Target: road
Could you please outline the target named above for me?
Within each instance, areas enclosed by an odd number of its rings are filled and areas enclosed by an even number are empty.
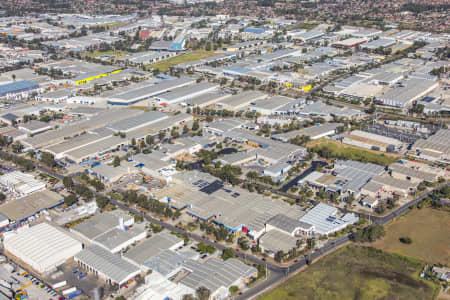
[[[327,254],[336,248],[350,241],[351,237],[351,232],[334,240],[329,242],[322,247],[304,257],[299,258],[296,262],[288,266],[280,266],[263,260],[255,256],[240,252],[234,250],[235,256],[243,259],[251,263],[265,265],[270,274],[268,279],[247,290],[242,294],[234,298],[240,300],[253,298],[279,282],[285,278],[287,278],[290,273],[295,272],[309,263]],[[126,205],[110,197],[110,202],[114,205],[133,214],[142,216],[146,220],[164,228],[182,235],[186,234],[191,239],[205,244],[214,246],[218,250],[222,251],[227,248],[226,246],[204,237],[187,231],[168,223],[164,222],[137,209]],[[431,189],[429,192],[402,206],[385,216],[370,216],[374,224],[380,225],[384,225],[396,218],[406,213],[409,209],[422,201],[435,191]],[[36,168],[50,175],[62,180],[63,176],[38,164],[34,163]],[[370,215],[359,213],[359,217],[369,218]],[[434,190],[442,189],[442,185]],[[448,186],[449,184],[443,185]]]

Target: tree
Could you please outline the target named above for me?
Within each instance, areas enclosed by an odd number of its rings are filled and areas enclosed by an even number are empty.
[[[191,294],[187,294],[183,295],[183,296],[182,300],[195,300],[194,296]]]
[[[63,179],[63,184],[65,188],[69,189],[73,188],[74,184],[74,183],[71,177],[67,176],[66,175]]]
[[[373,225],[365,228],[356,232],[355,233],[353,237],[354,241],[359,242],[373,242],[385,236],[386,233],[382,225]]]
[[[284,257],[284,253],[281,249],[280,251],[276,252],[275,257],[274,256],[275,261],[280,263],[283,259]]]
[[[5,193],[4,195],[1,191],[0,193],[0,200],[1,202],[5,200],[6,198]]]
[[[223,250],[222,257],[223,260],[226,260],[230,258],[234,258],[235,256],[235,254],[233,248],[227,248]]]
[[[229,289],[230,294],[232,294],[236,293],[239,289],[237,286],[231,286]]]
[[[11,76],[14,82],[15,80],[16,82],[16,76],[17,75],[13,74]]]
[[[399,239],[401,243],[407,244],[411,244],[412,243],[412,239],[409,237],[400,237]]]
[[[49,167],[53,168],[55,165],[54,155],[48,152],[42,152],[41,155],[41,159],[42,163],[43,163]]]
[[[109,202],[109,201],[108,197],[107,197],[103,195],[98,194],[96,197],[96,201],[97,205],[100,209],[103,209]]]
[[[203,287],[199,287],[196,291],[196,295],[198,300],[209,300],[211,294],[208,288],[201,286]]]
[[[166,134],[166,132],[162,130],[161,130],[158,135],[158,139],[161,141],[165,138]]]
[[[192,129],[193,131],[197,131],[199,128],[199,124],[198,120],[196,120],[193,122]]]
[[[117,156],[115,156],[113,162],[113,166],[116,167],[120,166],[120,158]]]
[[[136,139],[134,138],[132,138],[131,143],[132,146],[135,146],[136,144]]]
[[[11,146],[13,152],[16,153],[21,153],[24,147],[19,141],[15,141],[17,142],[14,142]]]
[[[154,142],[154,137],[150,135],[147,135],[146,140],[147,145],[151,146]]]
[[[77,197],[75,195],[71,194],[69,195],[64,198],[64,202],[66,205],[67,206],[71,206],[77,202]]]

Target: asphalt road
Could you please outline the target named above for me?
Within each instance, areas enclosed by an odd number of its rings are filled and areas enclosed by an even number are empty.
[[[351,237],[351,232],[334,240],[329,242],[319,249],[304,257],[299,258],[298,261],[287,267],[284,267],[264,261],[255,256],[246,254],[235,250],[235,255],[249,262],[266,266],[269,271],[269,278],[246,291],[246,292],[234,298],[236,299],[250,299],[258,295],[275,284],[278,284],[282,279],[287,277],[290,273],[295,272],[312,261],[323,256],[349,241]],[[226,246],[209,239],[193,233],[189,232],[153,217],[137,209],[124,204],[114,199],[110,198],[110,202],[120,208],[137,215],[141,215],[146,220],[164,228],[182,235],[186,234],[190,239],[210,245],[221,251],[227,248]],[[432,194],[434,190],[432,190],[427,193],[404,205],[398,208],[394,211],[385,216],[370,216],[373,224],[384,225],[407,212],[412,207],[416,205]],[[38,164],[34,163],[36,168],[50,175],[62,180],[63,176]],[[365,218],[370,217],[366,214],[358,214]],[[441,186],[435,189],[440,189],[444,186]]]

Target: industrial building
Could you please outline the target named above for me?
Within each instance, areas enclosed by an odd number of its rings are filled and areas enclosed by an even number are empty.
[[[401,108],[405,108],[412,104],[414,101],[419,99],[427,94],[437,87],[439,83],[434,81],[414,78],[406,79],[400,86],[393,87],[383,94],[377,97],[376,96],[376,100],[382,102],[384,105],[397,107]]]
[[[142,242],[128,251],[126,253],[123,257],[125,259],[139,267],[144,271],[147,271],[148,269],[145,264],[152,258],[158,255],[166,250],[174,250],[178,248],[184,244],[184,240],[166,231],[162,232],[154,235]]]
[[[267,99],[264,99],[254,102],[253,105],[249,106],[249,110],[258,114],[265,115],[271,115],[275,113],[278,109],[295,101],[295,99],[287,97],[281,96],[274,96]]]
[[[243,91],[229,97],[218,102],[217,105],[218,108],[223,109],[234,111],[241,111],[252,102],[266,98],[268,95],[264,93],[256,91]]]
[[[97,245],[113,253],[116,253],[132,244],[145,238],[146,236],[146,231],[143,224],[134,224],[134,218],[124,212],[116,210],[97,215],[71,228],[71,231],[77,234],[89,242]]]
[[[285,254],[294,249],[298,249],[300,245],[301,238],[297,238],[284,232],[277,229],[270,229],[259,238],[259,245],[262,252],[267,254],[272,257],[276,257],[275,256],[277,252],[281,251]]]
[[[273,229],[276,229],[287,234],[292,236],[303,235],[307,236],[311,234],[315,227],[312,225],[284,215],[278,214],[273,217],[266,222],[266,231],[269,231]]]
[[[45,210],[53,208],[63,203],[63,197],[56,193],[49,190],[43,190],[31,194],[27,196],[14,200],[8,202],[0,206],[0,213],[7,217],[10,221],[13,226],[19,226],[22,222],[27,220],[31,217]]]
[[[232,258],[225,261],[214,258],[210,258],[206,262],[202,263],[193,260],[189,260],[184,263],[182,267],[191,273],[181,279],[180,283],[191,288],[191,289],[196,290],[200,287],[206,287],[211,293],[211,298],[224,299],[230,295],[229,288],[232,286],[241,286],[257,275],[257,269],[238,260]]]
[[[112,285],[118,285],[119,287],[131,279],[135,278],[141,272],[139,268],[107,250],[97,245],[90,245],[74,256],[74,260],[82,268],[93,273],[100,278]]]
[[[182,78],[168,79],[162,80],[156,83],[148,82],[143,82],[136,84],[133,88],[133,86],[123,92],[113,96],[109,97],[108,104],[117,105],[131,105],[141,101],[150,99],[158,95],[160,95],[171,90],[189,85],[195,83],[195,78],[187,77],[180,77]]]
[[[323,203],[319,203],[302,217],[301,216],[300,221],[310,224],[314,226],[314,233],[317,233],[321,235],[328,235],[335,232],[343,229],[349,225],[355,224],[359,220],[358,216],[352,213],[347,213],[342,216],[338,216],[338,209],[332,206]]]
[[[75,255],[82,250],[82,244],[78,241],[62,231],[46,223],[42,223],[34,226],[23,228],[14,233],[11,232],[6,235],[3,242],[6,252],[28,265],[39,273],[45,273],[56,269],[56,267],[62,264],[67,260]]]
[[[271,136],[273,139],[281,141],[286,142],[298,136],[308,136],[312,140],[318,139],[323,137],[330,136],[336,134],[336,128],[344,125],[341,123],[327,123],[317,126],[313,126],[306,128],[285,133],[275,134]]]
[[[30,81],[22,80],[24,81],[19,81],[0,85],[0,97],[11,97],[18,94],[23,94],[24,97],[28,92],[34,91],[39,89],[39,85],[36,83]]]
[[[199,83],[187,86],[188,87],[181,87],[173,89],[166,93],[158,95],[160,96],[155,96],[155,99],[161,103],[172,104],[188,100],[190,99],[204,94],[215,90],[220,86],[217,84],[205,82],[203,83]]]
[[[396,139],[371,133],[358,130],[354,130],[343,138],[343,143],[360,147],[373,150],[388,152],[402,152],[406,148],[404,143]]]
[[[187,213],[194,218],[202,220],[208,220],[212,219],[215,223],[223,225],[228,229],[234,232],[243,231],[248,233],[248,235],[255,239],[259,237],[265,230],[265,222],[277,214],[282,214],[297,219],[304,214],[301,210],[286,203],[262,195],[250,193],[246,190],[236,187],[226,187],[216,178],[208,174],[202,173],[198,171],[191,171],[174,175],[172,183],[162,190],[153,192],[155,198],[162,202],[168,203],[172,207],[178,209],[186,209]]]
[[[435,134],[431,136],[426,139],[419,139],[412,145],[411,149],[413,153],[421,158],[432,161],[449,162],[450,160],[450,130],[446,129],[439,129]]]
[[[24,173],[20,171],[14,171],[0,176],[0,184],[12,192],[17,193],[20,195],[26,195],[45,189],[46,186],[45,183],[35,179],[34,175]]]
[[[52,129],[53,127],[47,123],[35,120],[32,120],[26,123],[21,123],[17,128],[25,132],[29,135],[35,135]]]

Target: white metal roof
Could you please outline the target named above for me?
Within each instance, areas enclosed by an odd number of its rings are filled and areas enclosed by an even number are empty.
[[[15,256],[19,258],[39,272],[49,271],[82,250],[82,244],[62,231],[46,223],[42,223],[35,226],[24,229],[16,234],[7,236],[4,241],[5,249]]]

